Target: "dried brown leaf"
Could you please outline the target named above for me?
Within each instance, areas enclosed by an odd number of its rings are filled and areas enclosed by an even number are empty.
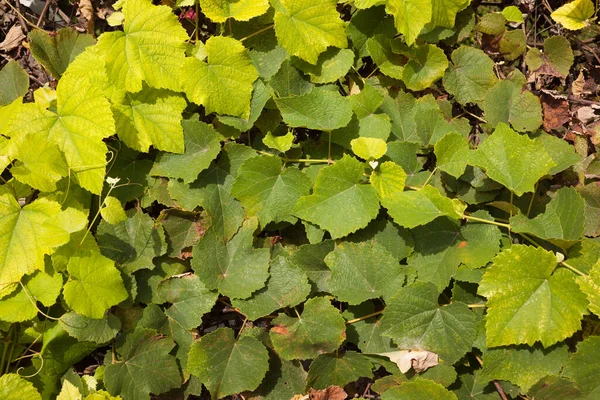
[[[0,44],[0,51],[4,51],[7,52],[17,47],[21,44],[22,40],[26,37],[23,33],[20,25],[14,24],[10,29],[6,35],[5,39]]]
[[[309,391],[309,400],[345,400],[348,395],[341,387],[337,386],[331,386],[327,388],[320,390],[316,390],[312,388]]]

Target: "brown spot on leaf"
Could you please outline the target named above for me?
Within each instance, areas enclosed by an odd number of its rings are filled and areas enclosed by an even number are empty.
[[[459,243],[458,247],[459,249],[463,248],[467,246],[467,242],[465,241],[463,241]]]
[[[289,330],[285,326],[281,325],[277,325],[271,328],[271,330],[272,332],[280,334],[285,336],[289,336],[290,334]]]

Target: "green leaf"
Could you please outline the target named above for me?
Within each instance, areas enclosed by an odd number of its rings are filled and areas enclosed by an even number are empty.
[[[331,83],[336,81],[348,73],[354,62],[354,52],[349,49],[340,49],[332,47],[321,53],[315,66],[303,60],[299,59],[294,64],[302,71],[310,76],[311,82],[319,84]]]
[[[253,18],[261,15],[267,12],[269,5],[268,0],[244,0],[240,1],[224,0],[200,0],[200,4],[202,11],[208,18],[214,22],[221,23],[226,22],[230,18],[240,21],[247,21]]]
[[[487,346],[500,346],[514,344],[525,344],[532,345],[539,340],[545,348],[570,336],[581,327],[581,319],[587,308],[587,300],[575,282],[571,272],[561,269],[554,272],[557,262],[554,254],[541,248],[535,248],[524,245],[513,245],[508,249],[504,250],[494,258],[492,267],[485,273],[479,287],[478,293],[488,298],[486,322]]]
[[[523,16],[523,15],[517,6],[507,6],[502,10],[502,14],[506,19],[507,21],[512,22],[522,23],[524,21]]]
[[[383,393],[381,399],[384,400],[428,400],[432,399],[441,400],[458,400],[455,394],[447,390],[441,385],[430,380],[419,378],[414,379],[399,386],[391,388]]]
[[[218,121],[230,126],[242,132],[249,131],[254,125],[256,123],[268,101],[273,97],[273,90],[264,83],[261,79],[257,79],[253,85],[253,91],[250,106],[250,113],[248,118],[243,118],[224,115],[219,116]]]
[[[157,158],[149,174],[173,178],[183,179],[184,183],[189,183],[193,181],[197,178],[199,173],[208,168],[210,164],[217,156],[221,152],[220,136],[212,126],[197,120],[182,120],[185,149],[184,154],[175,154],[161,153]]]
[[[18,98],[23,96],[27,93],[29,86],[29,77],[26,71],[22,69],[17,61],[11,60],[0,70],[0,107],[10,104]]]
[[[0,376],[0,398],[7,400],[20,400],[26,398],[29,400],[41,400],[42,398],[32,383],[28,381],[16,373],[8,373]]]
[[[516,82],[509,79],[502,80],[495,84],[492,88],[488,90],[482,106],[487,121],[495,128],[499,123],[512,124],[513,128],[519,132],[534,131],[542,124],[542,117],[541,106],[538,98],[532,93],[526,90],[521,90],[525,81],[515,77]]]
[[[89,46],[95,44],[95,39],[90,35],[86,34],[82,34],[70,28],[64,28],[59,30],[52,35],[42,30],[32,30],[28,35],[30,40],[29,44],[31,52],[35,59],[58,80],[67,69],[68,65]]]
[[[462,46],[453,52],[451,57],[453,65],[446,71],[443,83],[446,90],[455,97],[456,101],[464,105],[468,103],[478,103],[484,100],[489,89],[493,87],[498,80],[494,72],[494,62],[483,51],[472,47]]]
[[[471,0],[432,0],[432,15],[431,24],[434,26],[439,26],[447,28],[454,28],[456,16],[458,12],[466,8],[469,4]]]
[[[198,341],[193,344],[188,356],[188,371],[197,377],[207,388],[214,399],[218,399],[248,390],[253,390],[257,388],[267,372],[269,355],[265,347],[255,338],[248,336],[244,336],[236,340],[232,329],[226,328],[220,328],[204,336]]]
[[[484,14],[478,23],[476,27],[477,30],[487,35],[498,36],[503,34],[506,29],[505,25],[507,21],[503,14],[497,12],[495,13],[490,13]]]
[[[312,292],[328,292],[327,281],[330,275],[330,270],[325,263],[323,258],[334,249],[334,242],[330,239],[313,244],[307,244],[300,246],[296,252],[290,255],[289,259],[291,263],[306,272],[312,287]]]
[[[514,29],[516,30],[506,31],[502,36],[499,43],[499,51],[506,60],[512,61],[520,57],[527,50],[526,37],[524,32],[520,29]]]
[[[407,175],[401,167],[393,162],[388,161],[381,164],[378,169],[375,169],[370,176],[370,182],[377,192],[380,199],[392,196],[394,194],[403,192],[405,185]]]
[[[100,344],[109,342],[116,336],[121,329],[121,323],[119,319],[112,314],[108,314],[101,319],[95,319],[73,312],[69,312],[62,315],[60,319],[60,323],[65,330],[73,337],[80,341],[88,341]]]
[[[166,315],[174,320],[186,329],[193,329],[201,325],[202,321],[202,316],[211,310],[217,299],[217,293],[208,290],[196,275],[191,274],[178,277],[172,277],[159,283],[158,288],[158,294],[162,300],[172,304],[165,312]]]
[[[543,74],[566,77],[574,61],[574,55],[569,41],[563,36],[556,36],[548,38],[544,42],[544,49],[543,53],[538,49],[532,49],[527,53],[526,62],[528,67],[539,74]]]
[[[555,175],[573,165],[581,161],[581,157],[576,153],[574,147],[565,141],[555,136],[543,132],[534,138],[535,140],[541,142],[549,155],[553,159],[556,164],[548,173],[550,175]]]
[[[219,240],[213,229],[209,228],[193,249],[192,266],[203,283],[210,290],[218,289],[219,293],[232,298],[249,298],[252,293],[264,287],[269,275],[268,271],[269,265],[269,249],[257,249],[252,246],[254,232],[258,226],[258,221],[255,217],[245,221],[238,232],[230,241],[225,244]]]
[[[54,249],[68,242],[70,237],[69,233],[60,227],[56,218],[61,214],[61,207],[58,203],[43,199],[39,199],[21,208],[18,202],[10,195],[0,195],[0,294],[4,291],[9,284],[19,282],[23,276],[44,268],[44,256],[52,253]]]
[[[416,109],[415,105],[416,101],[413,96],[400,90],[394,99],[389,96],[384,96],[384,101],[381,108],[391,119],[392,127],[392,133],[397,137],[400,142],[407,142],[420,143],[421,141],[417,133],[415,119]],[[391,159],[395,162],[400,165],[408,172],[408,170],[402,163],[397,160]],[[411,143],[399,146],[411,147]],[[391,150],[390,146],[387,147]]]
[[[437,166],[440,170],[445,172],[456,178],[460,177],[465,171],[468,162],[469,150],[469,146],[468,139],[457,133],[452,133],[452,132],[445,135],[439,140],[436,143],[434,147],[437,162]]]
[[[392,342],[390,338],[382,336],[380,320],[375,315],[369,318],[363,319],[347,325],[347,341],[356,344],[363,353],[371,353],[375,354],[395,351],[396,347]],[[368,301],[357,306],[350,306],[343,313],[344,318],[348,321],[362,318],[367,315],[375,313],[375,308],[372,302]]]
[[[483,355],[483,368],[480,375],[480,379],[495,380],[503,380],[508,381],[519,386],[523,392],[527,392],[537,381],[547,375],[558,374],[567,360],[569,355],[567,346],[562,345],[544,349],[538,345],[533,347],[527,347],[523,346],[507,348],[488,349]]]
[[[355,381],[362,377],[371,378],[373,365],[368,359],[361,354],[352,351],[348,351],[342,355],[328,354],[321,354],[312,361],[308,374],[306,388],[325,389],[330,386],[336,386],[343,387],[347,384]]]
[[[600,263],[596,262],[591,269],[587,276],[578,276],[576,280],[582,292],[586,295],[589,302],[588,309],[593,313],[600,316]]]
[[[145,329],[137,329],[126,336],[125,343],[116,348],[120,358],[107,365],[104,371],[104,382],[109,392],[114,395],[120,395],[125,399],[150,400],[150,394],[159,395],[179,386],[182,380],[175,357],[169,354],[175,345],[171,339],[162,337],[153,330]]]
[[[519,196],[527,192],[533,192],[536,182],[549,172],[556,164],[548,154],[543,145],[539,142],[517,133],[504,124],[500,124],[491,136],[486,139],[470,157],[469,163],[482,168],[490,178],[502,184]]]
[[[208,113],[216,112],[222,114],[227,114],[248,119],[250,115],[250,106],[254,81],[258,78],[258,73],[249,56],[248,51],[241,42],[230,37],[218,36],[212,36],[206,42],[206,47],[208,62],[202,61],[195,57],[186,57],[181,73],[182,85],[186,94],[190,100],[205,107]]]
[[[362,183],[364,166],[361,162],[349,156],[345,155],[341,160],[330,166],[323,168],[318,174],[313,192],[310,196],[301,197],[291,213],[302,219],[318,225],[329,232],[334,239],[345,236],[365,226],[376,217],[379,210],[379,203],[375,189],[369,185]]]
[[[279,151],[280,152],[284,153],[291,149],[293,145],[294,137],[294,133],[290,130],[284,135],[278,136],[274,135],[269,131],[262,140],[264,145],[268,147]]]
[[[344,319],[335,307],[331,305],[328,298],[316,297],[305,302],[303,313],[297,318],[289,317],[282,313],[273,321],[269,336],[278,355],[285,360],[304,359],[311,359],[320,354],[331,352],[339,348],[345,337],[345,326]]]
[[[330,131],[334,129],[344,127],[349,123],[352,116],[352,109],[346,97],[342,97],[337,91],[331,91],[324,87],[314,87],[310,93],[291,97],[285,97],[274,99],[277,106],[281,112],[284,122],[290,127],[301,127],[325,131]]]
[[[464,304],[457,302],[443,306],[439,306],[438,301],[439,291],[433,283],[415,283],[399,290],[397,295],[388,300],[381,322],[381,328],[385,336],[391,337],[400,349],[413,350],[425,350],[437,353],[446,363],[451,364],[459,360],[464,354],[470,350],[477,336],[477,319],[474,313]]]
[[[433,0],[388,0],[386,3],[386,11],[394,16],[395,26],[398,32],[404,35],[405,40],[408,45],[412,45],[421,31],[432,19]]]
[[[334,251],[328,254],[324,261],[332,271],[328,283],[329,290],[340,301],[347,302],[352,305],[359,304],[366,300],[381,297],[388,297],[392,295],[403,285],[405,278],[402,267],[396,258],[382,246],[376,243],[363,242],[361,243],[342,243],[337,245]]]
[[[299,1],[287,0],[280,0],[275,8],[274,22],[276,35],[279,43],[290,55],[296,56],[312,64],[317,64],[318,56],[330,46],[344,48],[348,45],[343,22],[337,13],[335,0],[303,0]]]
[[[184,42],[188,40],[188,36],[169,6],[154,6],[149,0],[127,0],[123,5],[122,11],[125,19],[123,31],[105,32],[99,37],[97,46],[100,51],[100,55],[106,60],[106,66],[109,80],[116,88],[130,92],[137,92],[142,90],[142,81],[154,88],[163,88],[178,91],[180,87],[180,71],[185,58],[185,46]]]
[[[167,250],[164,233],[162,227],[158,226],[154,227],[154,222],[151,217],[140,210],[131,209],[126,212],[127,216],[127,220],[115,225],[111,225],[102,221],[98,227],[97,238],[102,254],[116,262],[126,272],[131,273],[144,268],[153,269],[152,259],[164,254]]]
[[[410,231],[395,224],[387,219],[384,220],[374,220],[365,228],[351,235],[346,240],[357,243],[372,241],[382,246],[399,261],[405,258],[411,254],[414,247],[414,243]]]
[[[351,147],[354,154],[363,159],[368,161],[371,160],[376,160],[384,156],[387,150],[387,146],[385,140],[376,138],[366,137],[360,137],[362,138],[353,139],[351,142]]]
[[[518,233],[526,233],[534,235],[540,238],[549,240],[558,245],[572,243],[580,239],[584,232],[585,210],[584,201],[574,187],[563,187],[558,190],[554,198],[548,203],[544,212],[532,219],[527,218],[524,214],[519,214],[510,218],[511,231]]]
[[[284,168],[281,159],[277,157],[263,155],[249,159],[242,164],[239,170],[238,175],[232,185],[231,192],[242,204],[248,217],[257,216],[262,227],[273,221],[278,222],[289,218],[291,209],[301,197],[309,194],[311,187],[311,181],[305,173],[294,167]]]
[[[358,94],[351,95],[348,99],[356,115],[361,119],[376,113],[384,101],[384,96],[373,86],[366,83],[363,88]]]
[[[443,77],[444,73],[448,66],[448,61],[442,49],[434,45],[430,44],[429,45],[419,46],[412,52],[409,60],[403,70],[402,79],[408,89],[415,91],[424,90]]]
[[[122,222],[127,220],[127,216],[124,210],[120,201],[114,197],[108,195],[104,200],[103,206],[100,211],[103,219],[110,224],[114,225]]]
[[[579,30],[589,25],[588,19],[592,17],[594,13],[594,3],[590,0],[575,0],[566,4],[565,4],[554,11],[551,15],[552,19],[560,24],[565,28],[569,30]]]
[[[127,299],[128,295],[119,272],[115,267],[113,261],[96,252],[92,251],[90,255],[71,257],[67,267],[71,279],[64,286],[64,297],[68,306],[75,311],[90,318],[102,318],[107,309]]]
[[[144,89],[136,94],[126,94],[123,99],[113,105],[113,110],[115,115],[116,129],[121,140],[131,148],[147,153],[151,145],[160,150],[180,153],[184,152],[184,141],[181,123],[181,115],[187,104],[181,95],[162,90]]]
[[[577,345],[577,351],[569,361],[565,367],[563,374],[574,381],[580,389],[584,390],[585,398],[591,400],[597,397],[600,392],[600,365],[597,361],[600,356],[600,336],[591,336],[586,339]]]
[[[389,214],[398,225],[411,229],[417,226],[426,224],[441,216],[447,216],[454,219],[460,219],[465,207],[456,199],[452,200],[446,197],[442,196],[438,190],[432,186],[427,185],[419,190],[411,191],[397,192],[387,197],[382,198],[382,205],[387,209]]]
[[[582,392],[575,384],[573,381],[556,375],[550,375],[541,379],[528,391],[527,395],[528,397],[542,400],[550,400],[558,398],[581,398]]]
[[[294,265],[289,260],[279,256],[272,261],[270,267],[270,276],[266,286],[262,289],[254,293],[250,298],[243,300],[236,299],[232,300],[232,305],[237,308],[252,321],[264,316],[268,315],[277,310],[287,307],[293,307],[304,301],[310,293],[311,289],[306,273],[302,270]]]
[[[37,301],[41,302],[44,306],[49,307],[56,303],[56,299],[60,293],[63,281],[62,275],[56,274],[52,276],[42,272],[38,272],[32,277],[24,277],[21,282],[24,286],[18,286],[14,292],[0,300],[0,320],[11,322],[21,322],[35,318],[38,313],[38,309],[36,305]]]
[[[253,393],[257,395],[250,395],[249,400],[268,400],[291,399],[295,395],[304,392],[307,374],[302,365],[299,361],[289,361],[283,360],[278,357],[271,357],[269,369],[259,388]]]
[[[389,37],[382,35],[377,35],[367,39],[366,43],[366,47],[368,54],[372,59],[374,63],[378,66],[382,73],[392,78],[398,79],[402,79],[404,69],[407,59],[405,55],[394,52],[393,46],[396,44],[398,39],[390,39]]]
[[[288,97],[299,96],[310,92],[313,86],[305,75],[288,59],[287,59],[282,62],[281,66],[274,76],[269,80],[268,84],[275,92],[278,97]]]

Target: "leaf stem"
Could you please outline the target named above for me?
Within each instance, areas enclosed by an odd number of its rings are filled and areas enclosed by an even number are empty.
[[[352,324],[378,315],[382,314],[383,310],[380,310],[366,315],[358,318],[353,319],[346,321],[346,325]]]
[[[570,270],[576,274],[580,276],[587,276],[576,268],[563,261],[559,264]]]
[[[30,293],[26,286],[21,282],[19,280],[19,283],[21,286],[24,292],[32,304],[40,314],[41,314],[48,319],[56,321],[60,320],[60,318],[57,318],[50,316],[42,311],[38,308],[36,303],[37,301]]]
[[[272,25],[268,26],[253,33],[239,40],[242,42],[254,36],[262,33],[274,27],[273,23]]]
[[[462,218],[473,221],[485,223],[502,227],[506,228],[510,230],[511,227],[510,224],[500,223],[501,222],[492,221],[464,214],[462,214]]]
[[[468,304],[467,306],[470,308],[485,308],[487,307],[486,304]]]
[[[437,171],[437,167],[435,167],[430,174],[427,179],[424,183],[418,190],[419,190],[426,186],[432,178],[436,171]]]

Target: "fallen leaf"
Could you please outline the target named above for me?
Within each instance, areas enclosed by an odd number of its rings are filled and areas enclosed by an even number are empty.
[[[94,10],[92,5],[91,0],[80,0],[78,7],[78,12],[87,22],[87,29],[88,33],[93,34],[94,32]]]
[[[309,391],[309,400],[345,400],[348,395],[341,387],[337,386],[331,386],[321,390],[316,390],[312,388]]]
[[[580,97],[585,94],[584,90],[585,82],[585,78],[583,72],[584,71],[580,71],[578,76],[572,83],[571,87],[571,91],[572,95],[576,97]]]
[[[401,350],[396,352],[379,353],[378,355],[387,357],[398,366],[402,373],[406,373],[412,367],[417,372],[423,372],[429,368],[438,364],[439,360],[439,356],[435,353],[428,351],[417,351]]]
[[[576,115],[579,120],[580,121],[585,124],[589,123],[595,120],[599,117],[596,113],[597,107],[591,106],[586,106],[584,107],[580,107],[577,111]]]
[[[541,95],[541,100],[543,111],[543,125],[545,130],[549,131],[560,127],[571,120],[569,109],[569,103],[565,98],[557,97],[545,93]]]
[[[0,50],[7,52],[19,46],[22,40],[26,37],[23,33],[20,25],[14,24],[10,29],[6,35],[5,39],[0,44]]]

